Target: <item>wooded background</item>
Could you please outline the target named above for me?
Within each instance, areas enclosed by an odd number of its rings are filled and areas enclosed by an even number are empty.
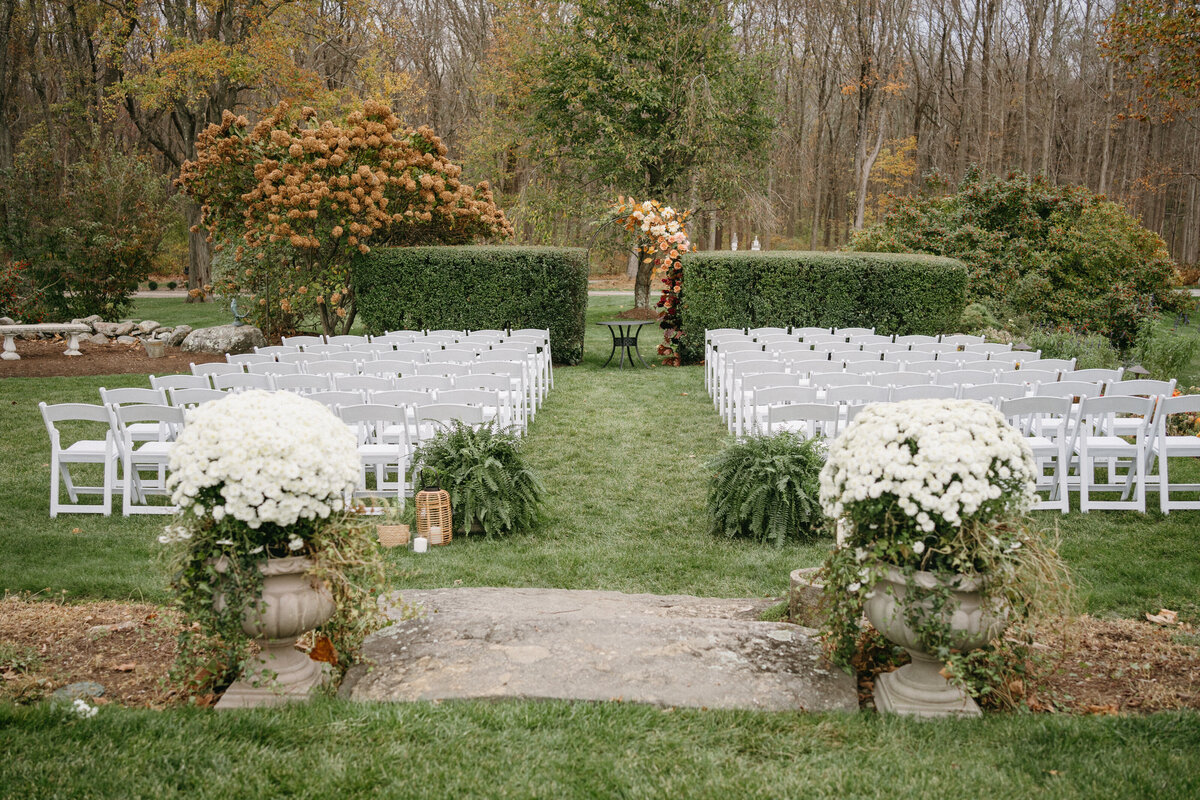
[[[1178,263],[1200,262],[1200,136],[1196,101],[1200,72],[1197,0],[752,0],[741,2],[649,0],[122,0],[4,0],[0,8],[0,169],[10,169],[31,136],[50,143],[64,164],[83,155],[97,136],[150,156],[163,174],[173,175],[194,153],[196,134],[228,108],[252,116],[284,98],[332,113],[364,97],[383,98],[411,125],[431,124],[471,181],[490,180],[522,243],[610,247],[616,264],[619,231],[597,225],[618,194],[661,193],[656,199],[699,210],[691,235],[702,248],[726,247],[735,231],[745,248],[756,235],[766,247],[835,248],[876,215],[889,194],[953,187],[968,171],[1044,173],[1055,182],[1082,184],[1122,202],[1164,238]],[[209,278],[203,240],[191,236],[192,286]],[[625,112],[651,127],[634,130],[615,117]],[[180,221],[195,222],[195,209],[178,200]],[[652,152],[670,152],[667,164],[646,166]],[[670,181],[657,173],[673,164],[683,168]]]

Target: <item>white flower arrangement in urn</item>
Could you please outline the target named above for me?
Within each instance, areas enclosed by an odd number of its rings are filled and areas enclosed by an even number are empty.
[[[832,444],[821,477],[820,498],[824,512],[836,523],[837,545],[825,566],[826,640],[835,662],[848,667],[858,647],[863,612],[881,634],[910,653],[912,663],[876,680],[875,701],[879,710],[928,716],[979,714],[979,706],[964,692],[965,654],[992,643],[1011,624],[1024,621],[1041,612],[1046,600],[1070,588],[1061,561],[1025,516],[1034,501],[1035,461],[1024,439],[992,405],[966,400],[916,400],[867,406]],[[955,683],[947,682],[942,665],[947,664]]]
[[[376,608],[376,593],[383,584],[383,563],[365,522],[345,503],[358,478],[359,462],[354,434],[324,405],[292,394],[250,391],[205,403],[187,413],[184,428],[170,451],[167,485],[180,512],[158,540],[171,548],[175,591],[186,622],[180,653],[185,674],[196,665],[187,663],[188,654],[197,652],[195,633],[220,650],[216,669],[202,670],[212,683],[221,683],[221,674],[242,670],[242,678],[226,691],[219,706],[256,705],[303,697],[326,679],[323,667],[293,647],[298,637],[318,627],[328,637],[333,655],[326,660],[343,666],[365,634],[385,623]],[[250,639],[260,639],[259,654],[251,655]]]

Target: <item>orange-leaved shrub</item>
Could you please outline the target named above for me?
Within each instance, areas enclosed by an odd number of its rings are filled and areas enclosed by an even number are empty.
[[[386,104],[369,101],[341,121],[317,121],[314,109],[304,108],[297,114],[284,102],[252,127],[248,118],[225,111],[220,125],[210,125],[197,138],[197,158],[183,165],[178,184],[202,205],[202,223],[218,251],[217,292],[253,298],[255,323],[273,332],[294,330],[315,316],[326,334],[347,333],[355,318],[355,299],[350,278],[352,257],[376,245],[459,244],[511,236],[512,226],[494,202],[486,182],[475,187],[460,180],[461,168],[446,157],[447,149],[429,127],[406,128]]]

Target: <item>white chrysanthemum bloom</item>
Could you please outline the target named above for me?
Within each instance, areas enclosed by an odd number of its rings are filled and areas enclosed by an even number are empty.
[[[196,514],[212,513],[215,518],[229,516],[257,529],[265,522],[286,527],[301,519],[327,518],[332,508],[341,508],[344,494],[353,489],[358,477],[359,461],[354,434],[325,405],[285,392],[248,391],[205,404],[187,412],[185,428],[170,451],[168,488],[172,490],[172,501],[182,507],[193,507]],[[219,486],[222,502],[210,509],[203,506],[199,498],[203,490]]]
[[[931,533],[942,523],[956,528],[990,502],[1000,499],[1003,513],[1024,513],[1034,501],[1035,462],[1025,438],[990,404],[963,400],[918,400],[867,406],[829,447],[829,456],[820,476],[820,497],[824,513],[838,519],[855,504],[889,495],[920,530]]]

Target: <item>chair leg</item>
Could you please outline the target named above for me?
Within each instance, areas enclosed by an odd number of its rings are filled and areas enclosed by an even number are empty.
[[[56,518],[59,510],[59,466],[57,454],[53,454],[52,458],[50,480],[50,518]]]
[[[59,469],[62,476],[62,483],[68,494],[68,496],[72,504],[78,504],[79,500],[78,495],[70,475],[68,464],[59,461]]]
[[[106,458],[104,465],[103,502],[104,505],[103,516],[111,516],[111,510],[113,486],[115,475],[115,460],[112,458]]]

